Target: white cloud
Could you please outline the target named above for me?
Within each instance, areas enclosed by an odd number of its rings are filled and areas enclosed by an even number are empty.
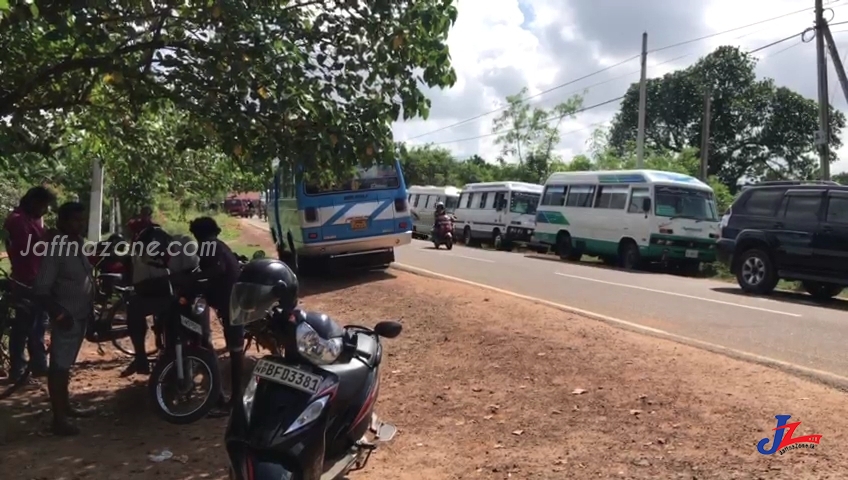
[[[452,61],[459,78],[451,90],[427,92],[433,103],[430,119],[396,123],[394,127],[396,140],[404,141],[501,107],[505,96],[516,93],[525,86],[534,94],[622,61],[639,52],[642,31],[648,31],[650,49],[730,29],[813,5],[810,0],[708,0],[704,2],[672,2],[668,0],[607,0],[592,2],[585,0],[460,0],[458,20],[449,37]],[[649,77],[659,76],[675,69],[686,67],[719,45],[734,44],[747,49],[757,48],[812,26],[812,11],[781,19],[649,55]],[[816,99],[815,54],[814,42],[793,47],[784,53],[780,51],[797,41],[793,40],[761,51],[758,74]],[[590,105],[623,95],[630,83],[638,81],[639,60],[635,60],[542,96],[533,103],[550,106],[599,82],[587,92],[583,105]],[[414,144],[432,142],[441,144],[462,158],[476,153],[491,161],[499,153],[492,133],[493,114],[410,141]],[[618,108],[616,104],[583,113],[574,120],[563,121],[559,127],[564,136],[557,152],[567,159],[583,151],[594,124],[607,123]],[[835,72],[830,68],[831,99],[839,109],[848,107],[838,86]],[[848,19],[848,1],[825,1],[833,7],[834,23]],[[848,150],[848,146],[842,150],[844,159],[832,167],[833,172],[848,170]],[[848,34],[836,35],[843,55],[848,54]],[[484,137],[465,141],[455,141],[479,136]]]

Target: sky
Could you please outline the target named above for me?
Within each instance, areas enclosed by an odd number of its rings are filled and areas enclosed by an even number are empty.
[[[528,87],[530,96],[612,66],[605,71],[529,100],[533,106],[551,107],[576,94],[584,94],[584,106],[595,105],[623,95],[631,83],[639,81],[641,37],[647,31],[649,50],[703,37],[793,12],[809,6],[809,11],[649,54],[647,72],[649,79],[690,65],[719,46],[732,44],[748,51],[800,32],[814,24],[814,0],[457,0],[459,16],[449,36],[450,54],[459,79],[451,89],[424,89],[432,104],[429,119],[394,123],[395,139],[412,145],[431,143],[451,150],[459,159],[477,154],[492,162],[500,152],[494,141],[492,123],[498,111],[456,126],[451,125],[502,107],[506,97]],[[788,87],[809,98],[817,99],[815,41],[804,43],[795,38],[755,53],[758,58],[757,76],[773,78],[777,85]],[[566,161],[587,149],[587,139],[596,128],[608,126],[619,106],[619,101],[581,113],[559,125],[562,139],[556,150]],[[848,20],[848,0],[824,0],[840,57],[848,56],[848,25],[834,25]],[[829,65],[829,97],[833,106],[845,112],[848,108],[833,67]],[[840,160],[831,166],[831,173],[848,171],[848,146],[840,149]],[[843,130],[843,141],[848,144],[848,129]],[[637,57],[621,65],[613,66],[632,57]]]

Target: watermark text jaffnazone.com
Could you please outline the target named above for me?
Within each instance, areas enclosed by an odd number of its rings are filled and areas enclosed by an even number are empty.
[[[68,236],[63,235],[50,241],[41,240],[34,242],[32,240],[33,236],[29,236],[25,249],[20,252],[22,256],[77,256],[81,252],[86,256],[108,256],[116,252],[124,255],[156,257],[166,255],[172,257],[181,255],[198,256],[214,256],[217,243],[213,241],[199,243],[195,241],[180,242],[172,241],[163,246],[161,242],[153,241],[147,243],[122,241],[116,242],[103,241],[99,243],[93,242],[84,242],[81,246],[79,242],[69,240]]]

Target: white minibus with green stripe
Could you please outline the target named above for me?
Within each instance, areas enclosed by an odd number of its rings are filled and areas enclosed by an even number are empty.
[[[611,264],[616,264],[628,269],[637,268],[645,262],[660,261],[676,264],[686,270],[696,271],[702,262],[715,261],[715,245],[719,235],[719,219],[713,190],[708,185],[693,177],[683,174],[650,170],[625,171],[577,172],[556,172],[548,179],[537,209],[534,243],[548,245],[563,259],[578,260],[584,255],[597,257]]]

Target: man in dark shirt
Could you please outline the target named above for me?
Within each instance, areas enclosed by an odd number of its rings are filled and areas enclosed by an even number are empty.
[[[31,288],[35,280],[39,269],[41,258],[33,249],[37,242],[42,241],[44,236],[43,217],[47,212],[50,204],[55,201],[55,196],[46,188],[40,186],[29,189],[20,201],[19,206],[5,219],[4,228],[7,233],[6,248],[11,264],[11,278]],[[48,366],[45,344],[46,314],[40,308],[28,313],[24,310],[17,311],[11,327],[9,339],[9,348],[11,359],[11,371],[8,378],[12,381],[17,380],[26,370],[27,362],[24,352],[28,352],[30,369],[34,377],[46,375]]]
[[[190,231],[199,244],[198,254],[202,278],[208,279],[206,297],[209,306],[215,309],[223,325],[224,334],[231,361],[232,398],[239,399],[242,385],[242,375],[244,363],[244,327],[230,325],[230,297],[232,289],[238,279],[240,272],[239,260],[229,246],[217,237],[222,231],[212,217],[200,217],[190,222]],[[213,411],[212,416],[228,413],[222,410]]]

